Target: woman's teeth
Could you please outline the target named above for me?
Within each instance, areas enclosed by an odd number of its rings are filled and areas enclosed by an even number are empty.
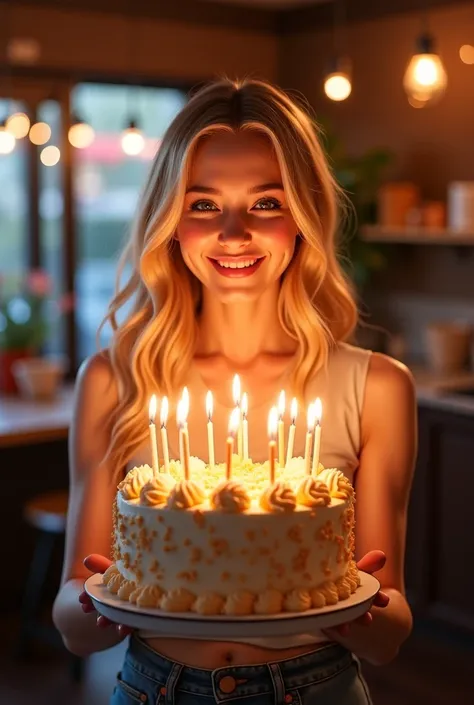
[[[239,269],[249,267],[255,264],[259,260],[255,259],[249,259],[247,260],[240,260],[235,262],[215,260],[221,267],[226,268]]]

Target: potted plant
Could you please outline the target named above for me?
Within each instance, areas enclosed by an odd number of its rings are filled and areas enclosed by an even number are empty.
[[[57,366],[64,368],[64,363],[58,365],[59,360],[53,361],[41,356],[49,330],[49,325],[53,309],[58,315],[72,305],[70,296],[55,301],[51,295],[51,282],[49,276],[41,270],[32,270],[22,277],[5,277],[0,282],[0,391],[7,394],[18,391],[18,381],[25,391],[29,390],[31,396],[35,396],[35,388],[31,387],[31,374],[28,378],[28,368],[23,361],[31,361],[36,367],[38,384],[43,376],[47,382],[48,364],[52,363],[57,375],[60,371]],[[45,386],[51,391],[52,387],[51,382]],[[42,360],[39,370],[38,359]]]
[[[337,181],[344,190],[349,200],[349,206],[341,237],[341,261],[353,282],[361,299],[373,274],[384,269],[387,264],[387,247],[373,243],[365,242],[361,236],[361,228],[365,225],[377,223],[377,192],[383,180],[384,173],[392,161],[393,155],[388,149],[381,147],[372,148],[358,155],[349,155],[342,142],[327,125],[323,124],[323,131],[326,151]]]

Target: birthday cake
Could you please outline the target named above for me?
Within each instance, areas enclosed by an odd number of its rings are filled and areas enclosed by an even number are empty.
[[[171,461],[157,470],[146,465],[133,468],[119,485],[114,509],[113,562],[103,577],[104,585],[121,599],[145,608],[154,607],[170,613],[194,612],[203,615],[223,615],[240,616],[255,614],[275,615],[284,611],[299,612],[334,604],[350,597],[360,583],[354,559],[354,489],[342,472],[318,464],[316,472],[308,473],[303,458],[292,458],[283,468],[277,464],[269,474],[269,462],[258,464],[234,455],[231,460],[232,474],[226,478],[225,464],[208,465],[198,458],[188,458],[187,474],[179,461]]]

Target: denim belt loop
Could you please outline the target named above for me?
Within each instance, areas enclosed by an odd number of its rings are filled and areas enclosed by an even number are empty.
[[[164,705],[173,705],[174,701],[174,691],[184,665],[178,663],[174,663],[171,669],[166,682],[165,689],[165,696]]]
[[[280,667],[277,662],[267,664],[269,669],[271,679],[273,684],[275,695],[275,699],[274,701],[275,705],[285,705],[285,687],[283,678]]]

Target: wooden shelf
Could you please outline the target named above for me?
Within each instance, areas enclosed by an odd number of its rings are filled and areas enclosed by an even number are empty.
[[[374,225],[362,227],[362,236],[365,241],[370,242],[384,243],[438,245],[466,246],[470,246],[474,247],[474,233],[469,233],[459,232],[447,229],[439,229],[419,227],[411,227],[395,229]]]

